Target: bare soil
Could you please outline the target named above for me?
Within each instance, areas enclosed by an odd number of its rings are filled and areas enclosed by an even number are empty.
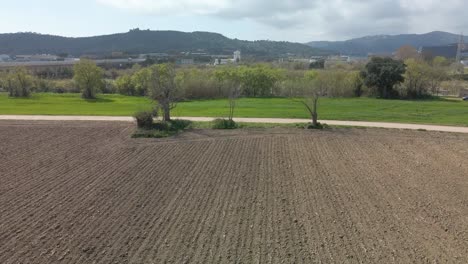
[[[222,131],[198,130],[167,139],[131,139],[132,125],[126,123],[42,122],[0,121],[0,263],[468,263],[468,134],[376,129],[336,129],[329,131],[311,131],[285,129]]]

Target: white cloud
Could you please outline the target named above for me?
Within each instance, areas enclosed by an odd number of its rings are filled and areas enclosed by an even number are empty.
[[[245,20],[269,27],[273,35],[300,34],[325,38],[340,39],[371,34],[388,34],[413,32],[418,33],[435,30],[460,31],[464,29],[468,30],[468,16],[466,16],[466,0],[446,0],[442,3],[438,0],[95,0],[101,3],[112,7],[161,16],[207,16],[229,20]]]
[[[313,7],[317,1],[295,0],[280,1],[258,0],[156,0],[95,0],[99,3],[118,8],[131,10],[144,13],[152,13],[160,15],[212,15],[230,18],[253,18],[251,19],[281,16],[287,16]]]
[[[224,9],[229,8],[231,1],[225,0],[184,0],[180,1],[170,0],[156,0],[158,1],[150,0],[96,0],[100,3],[119,8],[132,10],[140,12],[149,13],[170,15],[193,14],[214,14]]]

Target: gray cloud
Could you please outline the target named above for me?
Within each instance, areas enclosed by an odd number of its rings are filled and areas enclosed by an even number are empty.
[[[446,0],[442,3],[438,0],[180,0],[176,1],[172,0],[95,0],[101,3],[123,9],[146,13],[195,16],[199,15],[210,16],[220,19],[233,20],[249,20],[270,29],[273,35],[303,34],[311,37],[340,39],[371,34],[386,34],[414,32],[418,33],[435,30],[460,31],[468,31],[468,16],[466,16],[466,0]]]

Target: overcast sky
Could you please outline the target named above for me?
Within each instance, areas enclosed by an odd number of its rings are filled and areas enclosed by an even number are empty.
[[[159,30],[202,31],[218,32],[232,38],[252,40],[259,39],[282,40],[305,42],[313,40],[341,40],[368,35],[382,34],[423,33],[439,30],[457,33],[468,31],[468,0],[293,0],[40,0],[0,0],[0,33],[27,31],[68,36],[88,36],[121,32],[125,32],[132,28]]]

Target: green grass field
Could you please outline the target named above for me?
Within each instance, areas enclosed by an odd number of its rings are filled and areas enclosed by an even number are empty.
[[[415,101],[399,100],[385,100],[369,98],[325,98],[320,100],[319,113],[319,119],[339,120],[372,121],[435,124],[468,126],[468,103],[460,100],[450,100],[440,99]],[[10,98],[3,92],[0,96],[0,114],[87,115],[129,116],[139,110],[149,109],[151,105],[150,100],[140,97],[131,97],[119,95],[100,95],[96,101],[88,101],[81,99],[79,94],[35,94],[30,98],[24,99]],[[240,117],[300,118],[308,118],[307,112],[301,104],[286,98],[245,98],[238,101],[235,116]],[[196,116],[219,117],[225,116],[228,111],[228,105],[226,100],[199,100],[179,103],[173,111],[173,116]]]

